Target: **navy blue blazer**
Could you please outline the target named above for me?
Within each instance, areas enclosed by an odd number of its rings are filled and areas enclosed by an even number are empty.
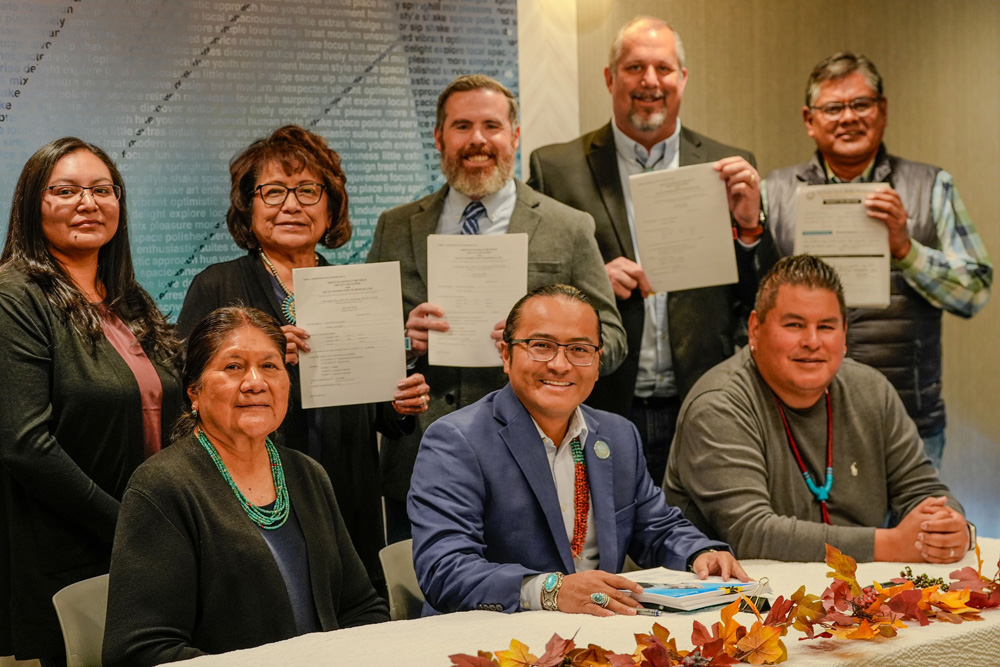
[[[514,612],[520,609],[520,593],[523,577],[554,571],[576,572],[546,452],[531,417],[508,385],[469,406],[439,419],[425,431],[417,457],[407,505],[413,531],[413,556],[418,581],[428,603],[439,613],[482,608]],[[582,406],[589,433],[584,447],[599,548],[599,569],[620,573],[627,553],[641,566],[685,570],[690,556],[705,548],[729,549],[726,544],[708,539],[675,508],[668,506],[662,493],[648,475],[638,433],[633,425],[622,417]],[[607,443],[611,453],[605,460],[595,455],[594,446],[599,439]]]

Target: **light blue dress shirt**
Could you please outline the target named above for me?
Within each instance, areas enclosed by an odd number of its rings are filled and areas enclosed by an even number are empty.
[[[672,366],[667,317],[667,292],[651,293],[645,300],[645,314],[639,358],[639,366],[634,394],[638,397],[665,397],[678,395]],[[636,174],[664,169],[676,169],[679,165],[679,139],[681,122],[678,118],[673,134],[647,151],[642,145],[625,135],[612,119],[612,125],[617,161],[636,261],[641,264],[641,256],[636,243],[634,212],[631,199],[629,176]]]
[[[478,219],[480,234],[504,234],[508,231],[510,221],[516,202],[516,187],[513,179],[509,179],[499,191],[485,196],[480,200],[486,209],[486,214]],[[443,206],[436,233],[441,234],[461,234],[461,217],[465,209],[473,199],[453,188],[449,188]]]

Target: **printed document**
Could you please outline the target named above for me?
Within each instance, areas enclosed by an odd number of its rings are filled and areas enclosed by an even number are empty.
[[[310,353],[299,352],[302,407],[309,408],[392,401],[398,382],[407,376],[406,368],[399,262],[378,263],[293,269],[297,326],[309,332]]]
[[[498,235],[428,235],[428,301],[441,307],[451,328],[446,332],[428,331],[429,364],[438,366],[485,367],[502,365],[499,353],[490,334],[497,322],[506,318],[513,305],[527,292],[528,238],[526,234],[502,234]]]
[[[843,285],[846,305],[850,307],[864,307],[883,308],[890,304],[890,256],[888,240],[888,229],[884,223],[868,216],[864,204],[865,196],[887,185],[883,183],[847,183],[824,185],[800,186],[796,192],[795,214],[796,226],[794,249],[796,254],[808,253],[819,257],[836,269]]]
[[[655,292],[674,291],[734,283],[738,280],[737,266],[725,184],[709,163],[675,169],[656,171],[630,176],[631,197],[633,205],[638,260]]]

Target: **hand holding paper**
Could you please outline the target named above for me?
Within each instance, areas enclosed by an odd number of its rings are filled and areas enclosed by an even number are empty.
[[[750,229],[757,228],[760,223],[760,178],[755,168],[744,158],[737,156],[733,156],[717,161],[713,166],[725,182],[729,209],[733,217],[741,228]]]
[[[421,373],[415,373],[398,382],[392,405],[395,411],[405,415],[416,415],[426,411],[429,403],[429,386]]]
[[[619,256],[606,264],[605,267],[616,296],[620,299],[627,299],[635,289],[639,288],[642,297],[646,298],[652,290],[645,273],[640,265],[624,256]]]
[[[911,245],[907,224],[908,214],[897,192],[891,188],[879,188],[875,193],[869,194],[865,201],[865,205],[869,216],[883,222],[889,230],[889,246],[890,252],[895,259],[902,259],[908,253]]]
[[[885,189],[885,184],[867,183],[848,183],[823,185],[801,186],[796,190],[795,211],[795,254],[808,253],[819,257],[836,269],[843,285],[846,305],[850,307],[870,307],[883,308],[889,305],[890,295],[889,274],[890,270],[889,235],[886,223],[869,214],[868,204],[870,197],[877,196],[880,203],[892,199],[891,195],[884,197],[877,192]],[[888,218],[892,206],[879,203],[877,210]]]
[[[405,335],[410,338],[411,344],[410,349],[407,354],[408,359],[426,355],[428,350],[428,332],[432,330],[444,332],[449,330],[448,322],[444,318],[444,310],[436,304],[425,302],[415,307],[410,313],[405,324]]]
[[[296,289],[297,333],[290,334],[299,338],[308,331],[310,352],[299,354],[303,407],[309,408],[389,401],[394,400],[398,383],[407,376],[402,331],[397,327],[402,317],[402,302],[398,261],[382,263],[295,269],[292,275]]]
[[[501,361],[495,342],[498,320],[504,319],[515,302],[527,292],[527,234],[504,234],[500,235],[428,235],[428,300],[438,305],[447,318],[448,328],[428,327],[429,364],[442,366],[478,367],[501,366]]]
[[[311,349],[306,341],[309,337],[308,332],[301,328],[293,325],[283,325],[281,329],[286,339],[286,354],[285,363],[291,365],[297,365],[299,357],[299,350],[308,353]]]
[[[639,262],[652,289],[656,291],[676,291],[738,282],[738,276],[726,186],[712,163],[629,176]],[[749,177],[741,171],[731,177],[745,179]]]

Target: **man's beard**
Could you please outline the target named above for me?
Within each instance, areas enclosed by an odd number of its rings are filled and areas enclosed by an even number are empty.
[[[469,197],[480,198],[498,192],[513,175],[515,150],[501,156],[494,147],[486,147],[481,150],[464,152],[458,159],[452,159],[444,153],[441,154],[441,170],[449,185],[456,190]],[[481,154],[487,154],[495,158],[495,164],[482,168],[466,169],[462,163],[463,159]]]
[[[633,128],[641,132],[652,132],[660,129],[666,121],[667,115],[666,109],[664,108],[645,117],[641,115],[639,111],[633,108],[629,112],[628,119]],[[652,95],[643,95],[634,93],[631,98],[646,101],[660,100],[665,103],[666,97],[663,93]]]
[[[658,130],[662,127],[666,120],[666,111],[658,111],[646,117],[641,116],[638,111],[632,110],[629,114],[628,119],[633,128],[641,132],[650,132]]]

